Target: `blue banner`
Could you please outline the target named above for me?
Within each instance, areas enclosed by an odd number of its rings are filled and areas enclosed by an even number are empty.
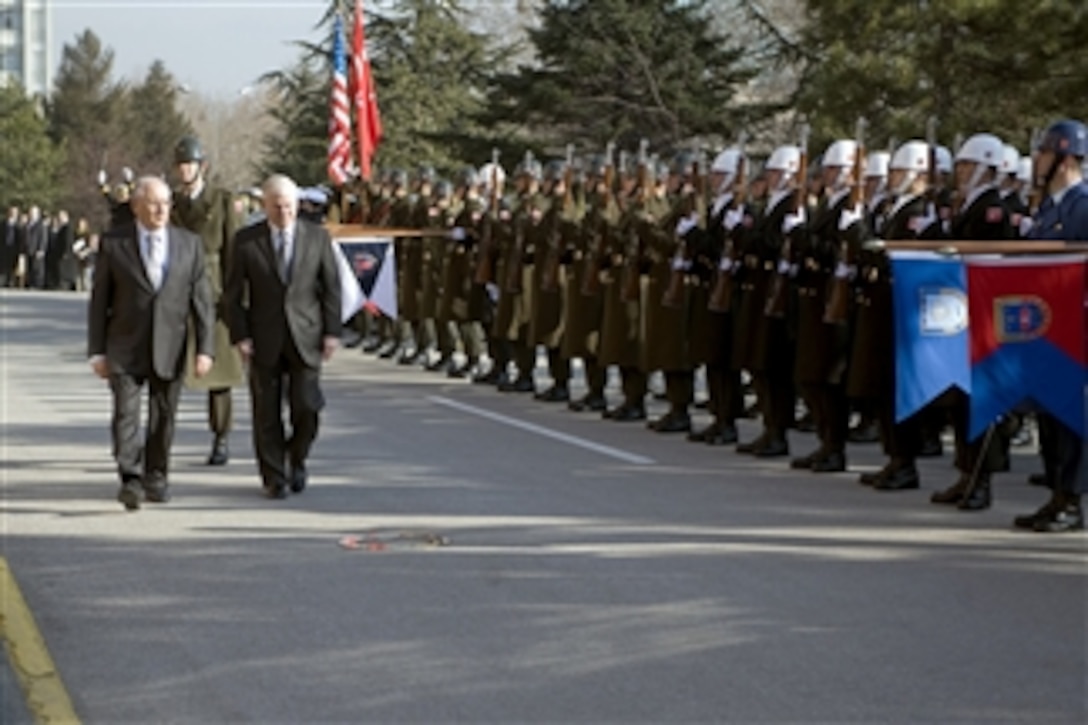
[[[967,394],[971,392],[971,368],[969,354],[967,276],[963,261],[929,253],[904,253],[892,253],[896,375],[896,421],[900,422],[915,414],[950,388],[958,388]]]

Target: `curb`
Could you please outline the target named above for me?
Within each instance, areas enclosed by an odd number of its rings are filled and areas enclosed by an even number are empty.
[[[37,724],[68,723],[75,725],[80,722],[30,610],[5,559],[0,556],[0,633],[11,667],[20,683],[28,708]]]

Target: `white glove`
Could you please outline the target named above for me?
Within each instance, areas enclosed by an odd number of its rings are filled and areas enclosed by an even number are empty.
[[[692,214],[687,217],[680,219],[676,227],[676,234],[681,237],[684,236],[698,225],[698,217],[694,214]]]
[[[108,178],[105,170],[99,170],[97,177],[97,182],[100,186],[106,184]]]
[[[686,271],[691,268],[692,264],[680,255],[676,255],[672,261],[671,268],[675,271]]]
[[[727,256],[723,256],[719,263],[719,270],[724,273],[728,273],[732,272],[734,265],[733,259]]]
[[[498,286],[493,283],[488,283],[485,288],[488,295],[490,299],[493,303],[497,303],[499,299],[500,292]]]
[[[450,232],[450,238],[457,242],[463,242],[466,238],[466,233],[464,227],[454,227]]]
[[[915,233],[920,235],[934,224],[938,222],[938,217],[934,206],[930,203],[927,207],[925,216],[914,217],[910,222],[910,226]]]
[[[783,233],[788,234],[805,222],[805,216],[803,210],[796,213],[789,213],[784,218],[782,228]]]
[[[131,183],[134,178],[134,174],[131,168],[125,166],[122,170],[122,176],[126,183]]]
[[[1026,237],[1034,226],[1034,219],[1028,216],[1023,216],[1019,225],[1019,231],[1021,236]]]
[[[844,209],[840,216],[839,225],[839,230],[842,231],[846,230],[862,219],[862,213],[861,206],[859,205],[853,209]]]
[[[836,279],[843,279],[852,280],[856,277],[857,271],[857,267],[854,265],[848,265],[843,262],[839,262],[836,267],[834,275]]]
[[[743,209],[737,209],[732,209],[727,212],[723,220],[723,227],[728,231],[732,231],[743,221],[744,215]]]

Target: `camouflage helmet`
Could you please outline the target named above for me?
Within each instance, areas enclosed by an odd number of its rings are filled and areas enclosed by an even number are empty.
[[[404,169],[394,169],[389,172],[388,182],[395,187],[403,187],[407,186],[409,181],[408,174]]]
[[[423,164],[418,167],[417,172],[417,180],[421,183],[428,183],[433,184],[437,179],[437,173],[434,167],[427,164]]]
[[[199,140],[193,136],[185,136],[176,143],[174,150],[174,160],[175,164],[204,161],[205,157]]]
[[[466,166],[459,170],[455,176],[455,181],[458,187],[465,188],[477,186],[479,182],[477,170],[471,166]]]
[[[590,177],[603,178],[608,168],[608,161],[603,154],[596,154],[587,158],[584,164],[585,173]]]
[[[447,198],[453,196],[454,187],[450,180],[442,179],[436,182],[434,186],[434,196],[437,198]]]
[[[681,151],[675,155],[671,163],[670,172],[675,175],[680,176],[690,176],[694,174],[695,166],[700,162],[699,155],[691,151]]]
[[[545,181],[556,182],[562,179],[566,171],[567,165],[564,160],[554,159],[549,161],[544,165],[543,172],[543,177]]]

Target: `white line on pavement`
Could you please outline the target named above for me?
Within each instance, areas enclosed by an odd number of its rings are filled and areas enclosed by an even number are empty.
[[[429,400],[435,403],[512,427],[598,453],[636,465],[651,465],[655,463],[652,459],[615,448],[593,442],[557,431],[443,397],[437,396],[429,396]]]

